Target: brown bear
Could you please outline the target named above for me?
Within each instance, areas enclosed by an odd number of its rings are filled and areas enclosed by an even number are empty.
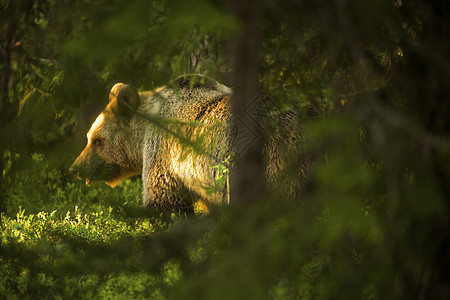
[[[120,181],[134,175],[142,174],[143,192],[143,204],[165,210],[192,210],[194,201],[201,199],[215,203],[221,203],[226,196],[226,187],[213,195],[205,192],[207,187],[213,186],[217,168],[211,168],[230,155],[230,139],[227,125],[230,114],[229,102],[232,92],[230,88],[202,76],[194,75],[179,77],[176,88],[163,87],[149,92],[138,92],[126,84],[119,83],[113,86],[109,95],[109,103],[103,112],[95,120],[87,134],[87,145],[69,169],[80,178],[85,178],[87,184],[102,180],[112,187],[116,186]]]

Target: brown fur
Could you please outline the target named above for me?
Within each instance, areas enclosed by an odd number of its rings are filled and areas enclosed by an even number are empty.
[[[203,187],[212,185],[215,171],[211,167],[221,161],[229,153],[230,147],[227,128],[223,125],[228,121],[229,111],[230,89],[211,80],[199,77],[195,81],[190,77],[181,77],[178,81],[179,88],[170,89],[164,87],[151,92],[138,93],[125,84],[116,84],[111,91],[108,105],[102,113],[103,121],[93,125],[88,134],[88,144],[70,169],[81,178],[86,178],[86,184],[102,180],[113,187],[125,178],[142,173],[143,189],[143,204],[164,209],[191,210],[193,202],[200,199],[206,199],[209,203],[214,202],[219,203],[224,199],[224,194],[208,195]],[[145,116],[158,119],[174,119],[185,123],[194,121],[204,125],[198,125],[168,124],[169,130],[176,130],[182,137],[195,138],[202,134],[208,133],[202,145],[209,155],[198,155],[192,152],[183,155],[189,147],[181,143],[177,137],[166,133],[163,129],[146,120]]]

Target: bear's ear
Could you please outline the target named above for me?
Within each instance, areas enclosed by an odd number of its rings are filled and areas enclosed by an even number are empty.
[[[121,115],[127,117],[132,115],[138,108],[140,104],[140,97],[137,91],[128,85],[121,83],[117,83],[112,87],[109,97],[109,103],[117,108],[117,112]]]

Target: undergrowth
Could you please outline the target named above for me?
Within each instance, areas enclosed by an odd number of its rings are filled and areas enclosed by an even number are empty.
[[[167,230],[184,217],[175,215],[165,216],[141,208],[141,184],[138,178],[126,180],[114,190],[101,183],[88,187],[62,170],[51,168],[42,154],[32,154],[27,170],[18,170],[11,183],[7,198],[2,200],[5,210],[0,217],[0,299],[7,299],[141,299],[145,298],[164,299],[163,290],[181,278],[178,263],[170,260],[161,263],[161,268],[150,274],[141,269],[139,260],[135,257],[142,257],[142,244],[151,237]],[[120,258],[116,257],[122,250],[125,254]]]

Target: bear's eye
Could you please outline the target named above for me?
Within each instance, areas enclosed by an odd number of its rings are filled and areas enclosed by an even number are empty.
[[[94,138],[93,144],[96,146],[101,146],[102,144],[102,143],[101,139],[97,138],[95,140]]]

